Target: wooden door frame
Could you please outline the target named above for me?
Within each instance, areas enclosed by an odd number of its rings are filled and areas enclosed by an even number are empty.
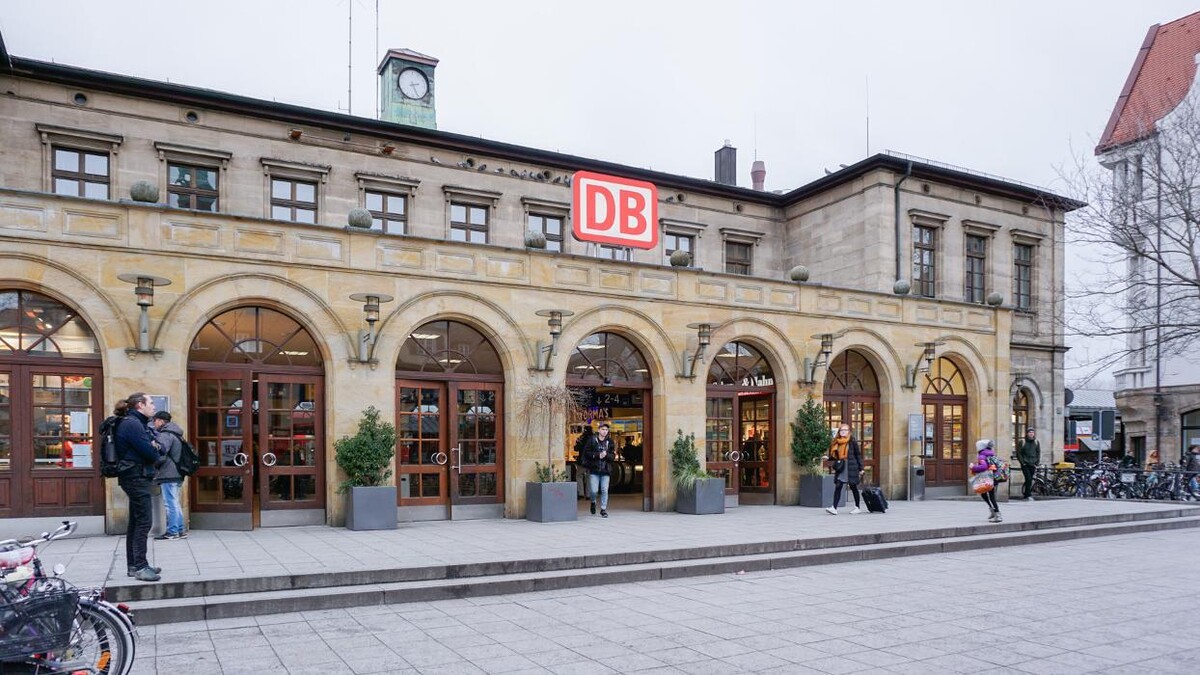
[[[447,452],[447,463],[440,465],[440,489],[438,498],[416,497],[405,498],[397,488],[397,506],[401,508],[406,507],[444,507],[449,508],[451,504],[449,478],[448,426],[449,422],[445,413],[447,401],[449,397],[449,388],[447,379],[438,379],[420,380],[396,376],[394,380],[395,417],[394,422],[399,431],[401,424],[401,412],[399,402],[401,388],[414,388],[420,390],[437,388],[439,392],[438,425],[439,452]],[[432,465],[420,464],[401,465],[397,453],[395,473],[395,482],[398,489],[402,473],[419,477],[429,470],[403,471],[401,466],[410,466],[427,468]],[[400,441],[398,433],[397,446]]]
[[[643,423],[643,511],[654,511],[654,487],[655,465],[657,458],[654,431],[654,395],[653,381],[639,381],[609,380],[606,385],[602,380],[567,375],[563,384],[568,388],[593,388],[633,389],[643,391],[642,415]]]
[[[496,400],[495,421],[496,426],[495,439],[497,444],[496,453],[496,495],[481,497],[463,497],[459,495],[455,484],[458,476],[462,474],[461,448],[457,434],[457,423],[448,417],[445,421],[448,434],[444,437],[447,450],[456,450],[456,456],[451,454],[451,461],[447,470],[449,486],[448,491],[449,503],[452,510],[455,505],[480,505],[503,504],[505,499],[504,480],[505,475],[504,410],[503,402],[504,386],[503,382],[488,382],[476,379],[448,381],[446,388],[447,398],[451,405],[451,415],[456,415],[457,393],[462,390],[483,391],[494,391]],[[456,472],[455,466],[460,467]]]
[[[928,465],[932,459],[936,466],[935,476],[937,480],[928,482],[926,487],[950,487],[966,481],[966,467],[970,462],[971,449],[968,445],[967,435],[969,431],[969,396],[963,395],[923,394],[921,398],[922,414],[926,405],[933,405],[935,409],[935,454],[933,458],[925,457],[923,447],[922,454],[926,469],[926,477],[929,473]],[[963,456],[962,460],[945,459],[941,457],[946,441],[944,437],[943,410],[946,405],[956,405],[962,407],[963,449]],[[946,477],[944,467],[954,463],[962,463],[961,475]]]
[[[247,455],[246,463],[243,467],[206,466],[202,464],[190,481],[189,504],[191,513],[229,513],[253,515],[253,463],[257,460],[252,455],[254,441],[252,437],[253,399],[253,372],[247,369],[188,368],[188,420],[189,437],[196,440],[196,454],[207,452],[197,434],[199,427],[197,402],[199,398],[196,387],[199,379],[210,380],[240,380],[243,393],[240,424],[242,445],[242,452]],[[240,476],[243,481],[243,492],[241,502],[224,502],[217,504],[200,503],[198,499],[200,478],[214,476],[221,478]],[[222,405],[217,408],[222,411],[231,409]],[[218,447],[218,455],[223,451]]]
[[[822,401],[827,411],[829,402],[836,402],[842,406],[842,421],[850,424],[853,433],[854,425],[848,421],[850,417],[851,402],[872,403],[874,407],[873,426],[874,457],[870,460],[863,458],[864,468],[870,466],[873,470],[872,476],[877,485],[881,484],[881,457],[882,453],[880,445],[881,437],[880,433],[881,426],[880,422],[882,413],[880,393],[876,392],[837,390],[825,390],[823,394]],[[860,444],[860,452],[862,439],[856,437]],[[826,421],[830,418],[826,412]]]
[[[314,467],[287,467],[283,468],[262,466],[258,468],[259,478],[259,511],[274,511],[304,509],[325,509],[327,500],[325,480],[325,449],[324,416],[326,411],[324,403],[324,378],[320,376],[255,371],[253,375],[258,375],[259,401],[264,400],[262,394],[267,383],[295,384],[315,384],[315,397],[313,414],[314,426],[314,438],[316,454]],[[267,497],[269,493],[269,483],[271,475],[314,475],[317,495],[317,500],[301,502],[272,502],[271,508],[267,508]],[[268,426],[262,416],[265,411],[260,403],[259,410],[259,451],[253,461],[260,462],[269,435]]]

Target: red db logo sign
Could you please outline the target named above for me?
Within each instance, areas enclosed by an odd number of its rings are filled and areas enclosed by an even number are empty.
[[[580,240],[643,249],[657,248],[659,237],[657,222],[657,190],[653,183],[582,171],[573,175],[573,233]]]

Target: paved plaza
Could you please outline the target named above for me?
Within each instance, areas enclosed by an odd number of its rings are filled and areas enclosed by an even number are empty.
[[[1194,673],[1200,658],[1200,587],[1195,582],[1195,552],[1200,550],[1200,531],[1189,529],[756,573],[734,574],[506,596],[170,624],[142,629],[135,673],[173,675],[193,673],[745,673],[955,673],[978,672],[1049,673]]]

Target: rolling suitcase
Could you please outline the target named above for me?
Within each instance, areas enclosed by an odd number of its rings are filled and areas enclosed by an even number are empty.
[[[863,498],[869,512],[874,513],[885,513],[887,508],[887,501],[879,487],[868,487],[863,490]]]

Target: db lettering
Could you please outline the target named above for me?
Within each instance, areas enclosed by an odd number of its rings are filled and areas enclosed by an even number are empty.
[[[644,249],[655,249],[658,244],[657,211],[657,189],[652,183],[581,171],[573,175],[573,228],[575,236],[582,241],[601,243]]]

